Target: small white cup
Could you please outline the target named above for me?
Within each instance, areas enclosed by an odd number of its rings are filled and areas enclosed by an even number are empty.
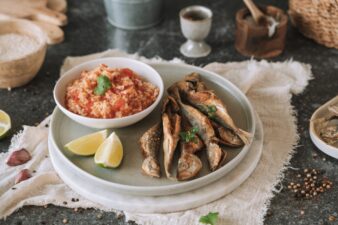
[[[203,6],[193,5],[195,6],[190,6],[182,9],[179,14],[180,18],[181,29],[184,36],[188,39],[180,48],[180,52],[185,56],[194,58],[207,56],[211,51],[211,47],[207,44],[206,44],[204,40],[208,35],[210,31],[211,27],[212,17],[212,11],[208,8]]]

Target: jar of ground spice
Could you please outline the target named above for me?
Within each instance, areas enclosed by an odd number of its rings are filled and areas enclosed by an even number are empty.
[[[236,14],[236,33],[235,46],[238,52],[246,56],[254,56],[260,58],[269,58],[277,56],[283,52],[285,45],[285,38],[287,30],[287,15],[281,9],[271,6],[263,6],[265,7],[260,7],[261,11],[268,17],[272,18],[274,24],[268,23],[258,24],[253,18],[247,8],[243,8],[239,10]]]

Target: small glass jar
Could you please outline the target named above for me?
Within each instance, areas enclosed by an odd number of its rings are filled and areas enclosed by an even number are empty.
[[[240,9],[236,14],[236,31],[235,46],[238,52],[246,56],[252,56],[260,58],[269,58],[274,57],[279,55],[283,52],[285,45],[285,40],[287,29],[287,24],[288,18],[284,11],[278,8],[271,6],[260,7],[260,8],[264,14],[272,17],[280,24],[278,24],[274,33],[270,38],[269,35],[268,25],[258,25],[254,22],[248,9],[244,8]]]

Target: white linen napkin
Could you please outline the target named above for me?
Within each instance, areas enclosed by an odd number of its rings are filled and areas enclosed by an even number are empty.
[[[149,225],[162,224],[198,224],[198,217],[212,211],[217,211],[221,214],[219,224],[263,224],[263,219],[275,190],[275,185],[279,183],[283,177],[283,173],[290,160],[298,140],[295,112],[290,103],[292,94],[298,94],[302,92],[312,78],[311,66],[293,61],[289,61],[277,63],[269,63],[265,61],[250,60],[242,62],[220,63],[211,63],[203,68],[217,73],[223,76],[239,87],[248,97],[262,121],[264,129],[264,144],[262,157],[257,167],[249,179],[238,188],[230,194],[214,202],[183,212],[160,214],[143,214],[123,212],[128,220],[133,220],[137,223]],[[9,152],[0,154],[0,218],[4,218],[12,213],[17,209],[25,205],[39,205],[52,204],[71,208],[80,207],[87,208],[91,207],[111,211],[115,211],[87,200],[70,189],[58,176],[54,170],[48,157],[47,141],[48,129],[44,126],[49,123],[48,118],[36,127],[24,126],[23,131],[13,137]],[[135,54],[131,55],[117,50],[109,50],[104,52],[81,57],[67,57],[61,69],[61,74],[76,65],[88,60],[102,57],[119,56],[135,58],[147,62],[162,61],[158,58],[146,59]],[[11,151],[25,147],[32,155],[32,160],[22,166],[10,167],[5,164],[6,159]],[[25,168],[35,172],[31,178],[14,186],[14,178],[19,171]],[[184,63],[178,59],[174,59],[172,63]],[[72,198],[79,198],[77,202],[68,201]],[[62,204],[67,201],[67,205]]]

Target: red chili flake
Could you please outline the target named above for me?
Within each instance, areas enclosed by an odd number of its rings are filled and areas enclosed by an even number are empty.
[[[116,101],[114,105],[114,110],[118,111],[120,108],[124,106],[125,102],[123,99],[120,99]]]
[[[127,68],[125,68],[120,71],[124,74],[123,75],[129,76],[128,77],[132,78],[134,75],[133,71]]]

